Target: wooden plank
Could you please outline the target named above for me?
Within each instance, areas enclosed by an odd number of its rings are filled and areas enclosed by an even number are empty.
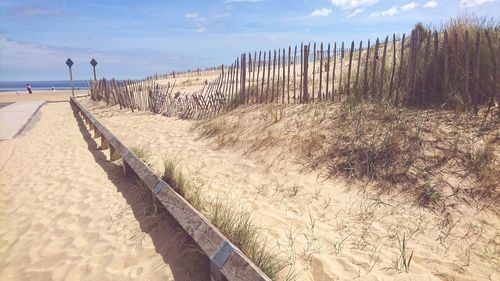
[[[303,55],[304,45],[305,44],[301,43],[300,58],[300,63],[301,69],[300,67],[300,72],[299,79],[300,77],[299,93],[299,97],[298,99],[301,104],[303,97],[303,72],[304,74],[303,67]]]
[[[405,84],[401,84],[403,80],[402,75],[402,71],[404,64],[404,58],[405,40],[405,34],[402,35],[401,45],[400,60],[398,78],[398,86],[402,86]],[[395,98],[394,100],[396,105],[400,104],[399,103],[399,94],[400,90],[396,91]]]
[[[325,94],[326,98],[329,98],[329,82],[330,64],[330,42],[327,47],[327,54],[326,71],[326,77]]]
[[[336,46],[336,42],[334,42],[333,56],[333,60],[332,83],[331,96],[332,100],[334,100],[335,94],[335,81],[336,63],[337,51]]]
[[[286,55],[285,48],[283,48],[282,57],[282,75],[283,73],[282,80],[282,103],[286,102],[285,101],[285,87],[286,81],[285,83],[286,75],[286,64],[285,66],[286,60]]]
[[[276,64],[277,55],[276,50],[274,50],[273,63],[273,72],[272,79],[271,96],[271,102],[274,102],[274,98],[275,82],[275,76],[276,68],[275,70]]]
[[[478,106],[480,90],[479,84],[480,78],[480,30],[477,30],[476,37],[475,51],[474,58],[474,71],[473,88],[472,95],[473,111],[476,116],[478,113]],[[494,60],[495,58],[496,57],[491,58]]]
[[[294,89],[293,98],[295,104],[296,102],[296,87],[297,89],[296,80],[296,67],[297,49],[297,45],[295,45],[294,54],[294,61],[293,66],[294,64],[293,71],[293,83]]]
[[[271,51],[269,51],[268,54],[268,74],[267,81],[266,94],[266,98],[265,102],[268,103],[269,101],[270,87],[270,83],[271,65]]]
[[[260,103],[262,102],[262,98],[260,95],[260,101],[259,98],[259,82],[260,78],[259,77],[261,65],[261,51],[259,51],[259,55],[257,65],[257,71],[256,88],[256,92],[255,103]]]
[[[264,102],[263,101],[264,91],[265,78],[266,62],[266,51],[264,51],[263,65],[262,79],[261,88],[260,103]]]
[[[443,54],[444,52],[443,59],[443,70],[442,97],[448,93],[448,82],[449,78],[448,69],[448,58],[449,60],[448,54],[449,56],[448,49],[448,34],[447,30],[444,31],[443,46]]]
[[[464,88],[465,94],[465,98],[469,98],[470,92],[469,88],[469,84],[470,66],[469,68],[470,61],[469,56],[470,44],[469,33],[466,29],[464,38],[465,42],[464,49],[465,63],[464,61],[465,66],[464,81],[465,85]],[[470,97],[471,101],[472,103],[472,97]]]
[[[429,102],[427,101],[428,97],[429,99],[428,92],[427,77],[429,74],[429,69],[430,65],[429,61],[430,51],[430,45],[432,33],[429,29],[429,31],[427,35],[425,49],[423,68],[423,73],[421,89],[419,96],[417,96],[417,104],[421,105],[421,104]]]
[[[320,47],[320,67],[319,80],[319,84],[318,99],[321,100],[322,98],[322,84],[323,78],[322,76],[324,64],[323,66],[323,42],[321,42]]]
[[[395,74],[397,60],[396,55],[396,36],[394,32],[393,34],[393,46],[392,51],[393,55],[391,75],[389,89],[389,93],[388,95],[389,99],[392,98],[393,86]]]
[[[316,65],[316,42],[314,42],[313,47],[313,69],[312,76],[313,74],[312,85],[312,101],[316,100],[315,99],[315,83]]]
[[[257,68],[257,73],[258,73],[259,66],[257,64],[256,58],[257,59],[256,51],[254,51],[254,58],[252,70],[252,78],[251,82],[252,84],[256,84],[255,77],[256,73],[255,68]],[[250,85],[249,86],[249,91],[252,91],[251,92],[252,98],[252,102],[255,103],[257,102],[258,92],[258,82],[255,88],[255,92],[251,90]],[[258,75],[257,74],[257,79],[258,79]]]
[[[359,96],[359,92],[360,92],[358,87],[359,75],[359,71],[361,66],[362,52],[362,42],[364,41],[360,41],[358,53],[358,59],[357,64],[356,75],[354,87],[356,90],[356,92]]]
[[[350,98],[350,93],[351,85],[350,80],[351,82],[351,74],[352,64],[352,60],[354,49],[354,41],[352,41],[350,51],[349,58],[348,73],[347,88],[347,98]]]
[[[371,89],[370,93],[371,91],[370,97],[374,99],[377,92],[376,74],[378,57],[379,39],[380,38],[377,38],[375,46],[373,59],[372,70]]]
[[[340,66],[339,81],[338,96],[339,100],[341,100],[341,96],[343,93],[342,85],[343,69],[344,50],[344,42],[341,43],[341,48],[340,53],[341,51],[340,58]]]
[[[303,45],[305,46],[304,47],[303,52],[304,52],[303,57],[303,89],[303,95],[302,102],[306,103],[309,101],[308,86],[308,61],[309,51],[308,46]]]
[[[384,87],[385,83],[384,79],[385,73],[385,63],[387,50],[388,40],[388,36],[386,36],[384,44],[383,54],[382,58],[380,74],[380,91],[378,96],[380,100],[381,99],[383,98]]]
[[[277,67],[277,76],[276,93],[276,102],[279,103],[280,89],[280,75],[281,57],[281,49],[282,48],[278,49]]]
[[[370,52],[370,40],[368,40],[367,51],[365,63],[364,78],[364,83],[363,98],[365,98],[367,97],[368,89],[368,72]]]
[[[288,53],[288,61],[287,66],[288,64],[287,82],[287,103],[290,104],[290,77],[291,59],[291,46],[289,46]]]

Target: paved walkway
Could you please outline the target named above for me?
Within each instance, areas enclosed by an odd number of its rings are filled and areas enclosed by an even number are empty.
[[[29,120],[36,112],[46,101],[24,101],[22,102],[18,102],[8,105],[4,107],[0,108],[0,140],[12,139],[15,135],[19,133]]]

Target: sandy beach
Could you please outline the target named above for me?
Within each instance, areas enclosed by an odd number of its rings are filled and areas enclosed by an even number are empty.
[[[94,141],[82,123],[77,122],[69,103],[51,103],[42,107],[40,120],[21,137],[0,142],[0,233],[0,280],[208,280],[208,261],[201,256],[190,253],[194,246],[180,228],[165,211],[153,212],[150,193],[133,180],[124,177],[120,164],[106,161],[106,155],[97,149]],[[4,93],[0,94],[0,103],[39,98],[46,100],[68,100],[68,92],[57,92],[18,96]]]
[[[293,136],[290,128],[300,115],[304,122],[317,122],[317,113],[311,113],[311,118],[288,111],[282,121],[273,122],[272,117],[276,110],[273,106],[256,106],[244,107],[229,115],[223,122],[231,120],[240,125],[234,128],[235,134],[226,134],[227,139],[202,137],[195,127],[198,122],[164,117],[144,112],[132,112],[83,99],[83,103],[99,120],[128,146],[143,147],[151,153],[150,163],[160,174],[164,159],[173,159],[187,176],[200,186],[205,198],[222,198],[250,211],[268,235],[268,246],[291,260],[300,280],[494,280],[500,278],[498,246],[499,217],[494,211],[482,209],[474,205],[454,207],[446,213],[438,213],[416,206],[401,196],[375,195],[347,185],[345,181],[338,178],[325,179],[320,170],[305,170],[279,141]],[[407,251],[413,252],[411,268],[407,273],[396,265],[400,252],[403,236],[406,242]],[[272,126],[276,133],[265,129]],[[232,122],[221,128],[232,127]],[[234,146],[223,144],[235,142]]]

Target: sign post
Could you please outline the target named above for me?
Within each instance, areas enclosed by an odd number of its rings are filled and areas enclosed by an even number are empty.
[[[73,81],[72,72],[72,68],[71,68],[73,64],[73,62],[69,57],[66,62],[66,64],[69,68],[70,80],[72,92],[72,96],[75,97],[74,90]]]
[[[96,78],[96,65],[98,64],[96,60],[93,57],[91,61],[90,62],[90,63],[93,67],[93,68],[94,81],[98,80]]]

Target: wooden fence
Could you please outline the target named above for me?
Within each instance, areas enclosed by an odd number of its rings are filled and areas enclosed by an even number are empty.
[[[211,280],[234,280],[271,281],[268,277],[235,246],[195,208],[157,175],[114,135],[106,128],[72,96],[71,101],[73,107],[94,134],[93,138],[100,138],[100,148],[104,150],[109,148],[110,160],[114,161],[122,158],[125,175],[136,175],[156,197],[163,206],[198,245],[211,261]]]
[[[408,39],[404,34],[399,38],[394,34],[375,41],[325,44],[307,44],[270,51],[262,51],[242,54],[231,65],[210,69],[219,75],[197,92],[172,95],[173,85],[161,86],[153,82],[125,83],[123,87],[103,95],[107,102],[121,91],[123,98],[114,98],[114,103],[124,101],[123,107],[129,107],[132,102],[143,102],[135,107],[182,118],[205,118],[227,111],[239,105],[255,103],[303,103],[327,100],[335,101],[349,99],[387,100],[397,105],[422,106],[445,105],[469,109],[477,114],[479,105],[492,106],[495,98],[500,102],[498,61],[499,47],[499,32],[494,30],[493,37],[487,29],[480,29],[473,35],[468,31],[449,34],[446,30],[439,32],[420,28],[413,29]],[[104,88],[97,87],[102,94]],[[96,84],[106,84],[105,80]]]

